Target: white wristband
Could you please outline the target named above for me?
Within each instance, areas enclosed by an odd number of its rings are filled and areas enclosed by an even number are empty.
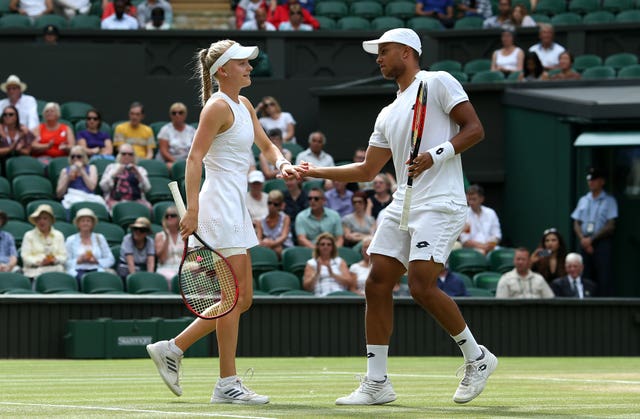
[[[450,141],[446,141],[439,145],[428,150],[427,151],[431,156],[433,160],[434,166],[438,165],[442,162],[451,158],[455,155],[455,151],[453,146]]]
[[[288,164],[291,165],[291,164],[288,160],[283,157],[281,157],[276,161],[275,166],[279,172],[280,170],[281,172],[281,168],[284,164]]]

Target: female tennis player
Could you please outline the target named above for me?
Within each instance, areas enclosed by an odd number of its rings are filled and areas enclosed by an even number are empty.
[[[179,383],[179,370],[183,354],[194,342],[216,330],[218,343],[220,375],[211,398],[211,403],[256,404],[268,403],[269,398],[249,390],[236,374],[235,358],[240,315],[250,307],[252,300],[252,275],[250,258],[247,249],[259,244],[245,203],[247,187],[247,174],[253,159],[251,148],[254,140],[269,161],[277,167],[283,177],[301,177],[266,135],[249,100],[240,95],[240,90],[251,84],[250,74],[253,67],[248,62],[259,54],[257,46],[245,47],[231,40],[221,40],[198,52],[203,107],[198,127],[187,160],[185,179],[187,210],[179,225],[184,241],[196,230],[201,238],[228,259],[237,277],[239,285],[239,298],[236,307],[228,314],[215,320],[197,319],[175,338],[168,341],[161,341],[147,346],[148,353],[155,363],[163,380],[174,394],[179,396],[183,393]],[[206,177],[200,192],[201,169],[204,161]],[[217,83],[219,90],[212,94],[212,82]]]

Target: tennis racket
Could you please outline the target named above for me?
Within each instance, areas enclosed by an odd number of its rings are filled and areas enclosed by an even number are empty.
[[[412,123],[411,138],[412,149],[410,157],[410,165],[418,154],[422,138],[426,115],[427,99],[427,82],[421,81],[418,88],[414,110]],[[403,208],[399,226],[399,230],[408,231],[408,221],[410,208],[412,197],[412,191],[413,177],[409,175],[408,178],[404,198]]]
[[[181,295],[186,307],[197,316],[204,319],[216,319],[229,313],[236,306],[239,294],[238,281],[228,260],[214,250],[194,232],[193,236],[203,245],[189,249],[187,240],[185,243],[182,260],[179,267],[178,276]],[[177,182],[173,181],[168,184],[174,200],[180,219],[187,212]]]

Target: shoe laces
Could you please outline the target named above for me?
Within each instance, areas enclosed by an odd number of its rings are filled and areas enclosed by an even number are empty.
[[[456,372],[456,377],[460,377],[461,373],[464,371],[463,379],[460,384],[466,386],[470,385],[471,377],[473,376],[477,369],[475,362],[467,362],[460,366]]]
[[[366,376],[360,375],[356,375],[356,378],[360,381],[360,385],[358,390],[363,393],[370,395],[373,395],[382,389],[383,385],[387,383],[387,378],[382,382],[378,382],[367,378]]]
[[[256,393],[244,385],[243,381],[250,381],[253,377],[254,373],[254,369],[251,367],[246,370],[242,376],[242,378],[239,377],[236,381],[243,391],[244,392],[250,394],[254,394]]]

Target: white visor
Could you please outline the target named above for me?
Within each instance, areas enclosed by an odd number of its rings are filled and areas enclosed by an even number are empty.
[[[257,46],[252,46],[244,47],[237,43],[235,43],[225,51],[214,63],[210,68],[210,74],[215,75],[218,69],[232,59],[254,59],[259,55],[259,50]]]

